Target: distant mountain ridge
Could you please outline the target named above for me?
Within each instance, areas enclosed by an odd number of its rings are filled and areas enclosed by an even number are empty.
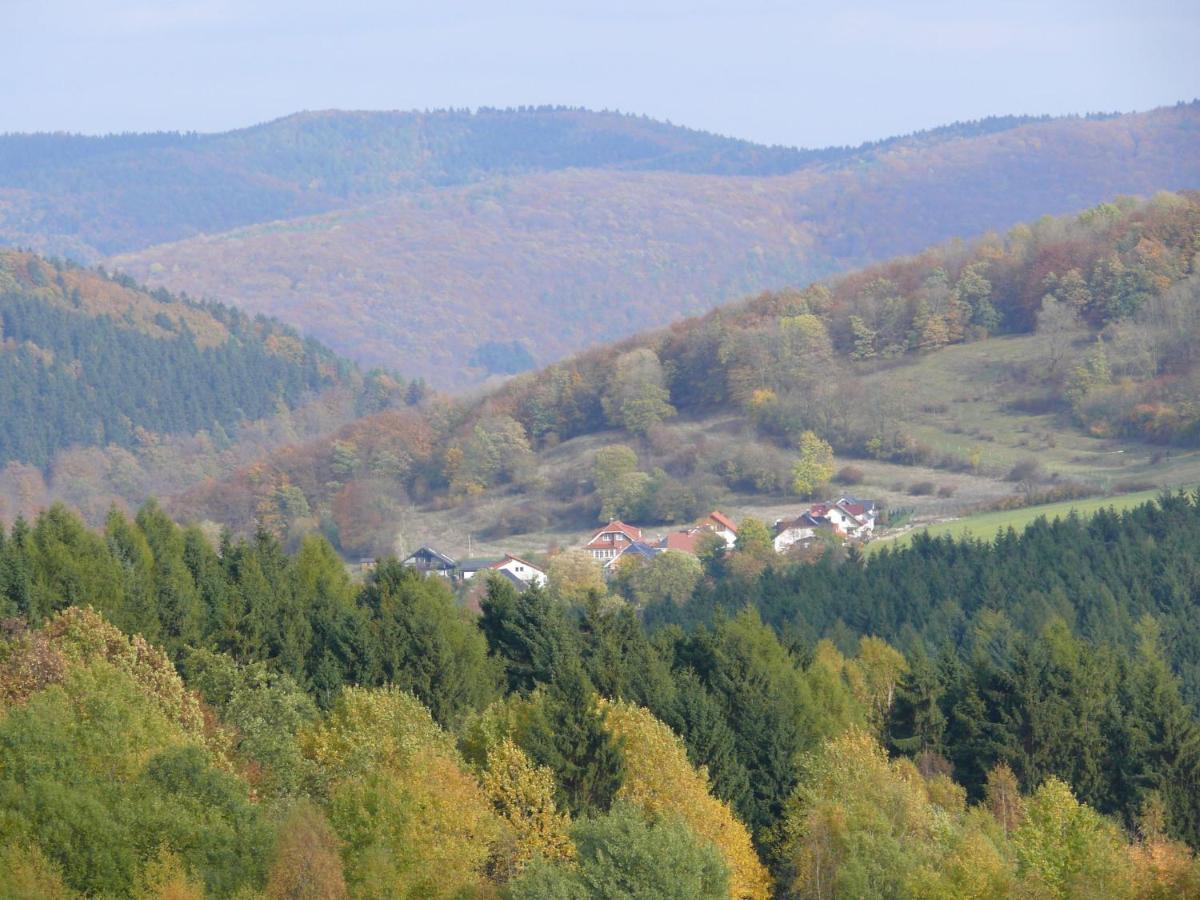
[[[652,168],[645,155],[638,164],[516,173],[367,197],[325,213],[251,225],[112,257],[111,264],[144,280],[277,316],[360,362],[400,367],[443,387],[468,388],[495,371],[469,363],[489,358],[486,345],[522,343],[535,363],[545,364],[603,340],[616,340],[760,290],[799,284],[956,237],[970,237],[1045,215],[1075,212],[1122,193],[1142,195],[1200,185],[1200,103],[1116,117],[1000,120],[913,136],[774,175],[723,175]],[[611,123],[654,130],[666,127],[620,116]],[[672,141],[691,133],[667,130]],[[353,157],[345,165],[367,166]]]
[[[733,175],[775,175],[867,154],[901,143],[919,144],[1004,131],[1039,119],[1025,116],[996,117],[863,145],[806,150],[766,146],[626,114],[559,107],[528,107],[505,110],[410,112],[306,112],[243,129],[215,134],[175,133],[121,134],[97,137],[54,133],[0,135],[0,240],[90,262],[105,256],[195,235],[328,210],[425,186],[462,184],[490,176],[589,168]]]

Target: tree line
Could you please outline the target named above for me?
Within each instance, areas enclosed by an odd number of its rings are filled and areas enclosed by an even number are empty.
[[[1185,896],[1198,885],[1200,723],[1178,677],[1196,657],[1186,629],[1200,583],[1191,554],[1200,532],[1200,496],[1175,495],[1119,515],[1038,524],[992,543],[919,540],[911,549],[791,568],[764,567],[754,540],[710,555],[691,595],[667,596],[645,609],[560,578],[520,594],[503,581],[490,581],[474,615],[445,586],[386,558],[358,585],[325,540],[312,535],[290,556],[268,532],[244,541],[177,526],[153,503],[131,520],[115,510],[98,534],[61,506],[8,530],[0,541],[0,697],[0,846],[5,881],[96,894],[163,896],[167,885],[190,896],[293,896],[307,878],[331,896],[415,896],[501,893],[511,897],[944,895]]]

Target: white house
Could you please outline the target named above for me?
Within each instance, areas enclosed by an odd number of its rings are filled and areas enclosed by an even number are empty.
[[[818,528],[826,527],[843,537],[859,540],[867,539],[872,535],[877,515],[875,503],[850,497],[842,497],[835,501],[814,505],[792,520],[780,520],[776,522],[774,544],[776,552],[785,552],[795,544],[813,538]]]
[[[784,553],[797,543],[814,538],[817,529],[826,524],[806,512],[791,520],[778,520],[775,524],[774,550],[778,553]]]
[[[733,520],[719,511],[714,511],[698,524],[700,528],[710,531],[723,539],[728,548],[734,548],[737,538],[737,527]]]
[[[488,566],[490,570],[509,573],[529,585],[544,586],[547,582],[547,576],[544,570],[530,562],[507,553],[504,558]]]

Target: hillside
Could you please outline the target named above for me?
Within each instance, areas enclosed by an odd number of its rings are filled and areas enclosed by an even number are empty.
[[[705,311],[750,292],[800,283],[957,237],[977,235],[1041,215],[1075,211],[1121,193],[1144,195],[1200,185],[1200,105],[1099,119],[999,120],[991,126],[961,127],[824,156],[780,156],[787,164],[684,165],[680,159],[729,152],[741,160],[752,150],[629,118],[603,119],[659,134],[655,153],[588,157],[574,143],[569,154],[547,134],[525,135],[551,158],[542,171],[534,159],[465,168],[479,177],[432,174],[424,187],[387,195],[369,179],[347,181],[336,211],[305,217],[281,208],[275,221],[200,236],[117,255],[111,264],[147,281],[277,316],[361,362],[390,365],[403,358],[406,369],[440,386],[464,388],[492,374],[553,361],[602,340],[613,340]],[[704,150],[662,149],[667,134],[701,143]],[[375,159],[371,146],[351,158]]]
[[[757,145],[635,116],[575,109],[548,107],[501,110],[412,112],[306,112],[237,131],[214,134],[129,134],[95,137],[62,134],[0,135],[0,239],[90,261],[106,255],[194,235],[335,208],[428,185],[454,185],[498,175],[580,168],[623,169],[725,174],[775,174],[851,155],[849,147],[807,151]],[[1026,120],[1008,117],[951,127],[912,137],[916,142],[1009,128]]]
[[[646,897],[757,900],[822,896],[1187,898],[1200,886],[1199,634],[1194,624],[1200,571],[1200,495],[1178,495],[1089,521],[1040,522],[995,544],[924,539],[911,549],[850,562],[783,566],[760,577],[749,545],[699,564],[679,597],[623,597],[601,584],[586,592],[563,569],[521,594],[505,579],[488,578],[478,616],[461,608],[447,583],[387,559],[357,584],[327,543],[313,536],[290,554],[268,534],[214,542],[147,503],[132,519],[114,510],[98,533],[60,506],[0,533],[0,788],[7,830],[0,836],[0,882],[11,897]]]
[[[404,395],[408,385],[380,372],[364,376],[357,367],[280,323],[216,304],[194,302],[159,289],[151,293],[127,279],[22,252],[0,251],[0,421],[0,516],[29,511],[64,490],[79,507],[92,511],[107,499],[139,504],[152,490],[182,487],[179,479],[197,461],[215,467],[226,453],[226,463],[339,425],[355,415],[383,408]],[[147,467],[164,475],[171,468],[177,477],[164,481],[148,476]],[[104,480],[109,490],[93,494]]]
[[[738,515],[780,516],[800,502],[792,471],[803,434],[813,431],[859,472],[847,483],[894,508],[910,508],[927,517],[953,515],[991,503],[1019,503],[1200,481],[1200,278],[1195,267],[1200,239],[1200,195],[1187,193],[1103,204],[1072,217],[1042,219],[968,244],[957,241],[795,291],[768,293],[515,378],[478,400],[429,402],[424,408],[362,419],[327,439],[299,445],[174,499],[172,508],[185,518],[212,519],[246,530],[263,521],[282,533],[291,526],[283,498],[299,492],[320,528],[348,554],[378,552],[438,540],[454,553],[483,538],[521,551],[575,538],[603,515],[618,514],[650,525],[686,521],[718,504]],[[627,446],[597,467],[598,450]]]

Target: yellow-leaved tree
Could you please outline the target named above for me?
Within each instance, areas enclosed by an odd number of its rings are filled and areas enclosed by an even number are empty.
[[[1122,834],[1117,826],[1094,810],[1078,801],[1067,784],[1051,776],[1027,800],[1024,820],[1013,836],[1020,870],[1028,893],[1035,896],[1116,898],[1134,896],[1134,870]]]
[[[770,876],[755,853],[748,830],[734,815],[729,806],[710,794],[707,771],[693,767],[688,760],[685,746],[680,738],[647,710],[626,702],[601,700],[606,726],[616,738],[622,739],[622,753],[626,766],[625,779],[617,797],[638,806],[653,816],[674,816],[679,818],[697,835],[715,846],[730,869],[730,894],[734,898],[767,898],[771,888]]]
[[[799,785],[787,804],[776,837],[780,862],[789,875],[791,896],[809,898],[852,896],[987,898],[1008,895],[1014,882],[1012,867],[1003,850],[1003,830],[985,811],[966,808],[964,791],[942,776],[926,781],[909,759],[891,760],[875,738],[862,729],[852,728],[803,758]]]
[[[328,818],[342,842],[347,884],[353,897],[447,897],[475,891],[483,884],[486,863],[501,826],[479,784],[467,770],[452,741],[415,697],[393,688],[374,689],[350,688],[343,691],[324,722],[300,736],[303,749],[318,765],[326,783]]]
[[[506,881],[520,874],[532,859],[539,857],[550,862],[572,860],[576,853],[569,834],[571,820],[567,814],[558,810],[554,800],[556,789],[553,773],[548,768],[535,765],[511,739],[506,738],[488,749],[486,767],[480,777],[481,787],[506,826],[501,837],[494,845],[488,871],[496,880]]]

